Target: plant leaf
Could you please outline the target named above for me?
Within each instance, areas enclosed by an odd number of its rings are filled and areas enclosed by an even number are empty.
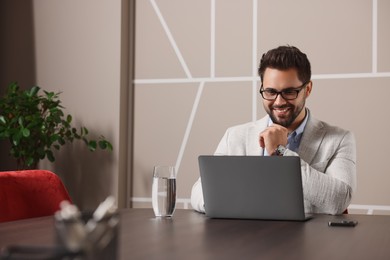
[[[9,85],[8,89],[9,93],[14,93],[19,90],[19,86],[18,86],[17,82],[13,82]]]
[[[46,155],[45,149],[44,151],[43,147],[40,147],[40,148],[36,150],[36,154],[38,154],[38,156],[40,159],[44,159]]]
[[[112,151],[113,149],[113,147],[111,143],[107,141],[107,146],[109,151]]]
[[[59,141],[60,136],[57,134],[52,134],[54,135],[50,136],[50,140],[52,144],[53,143],[57,141],[58,139]]]
[[[22,116],[21,115],[18,119],[18,121],[19,125],[23,127],[24,120]]]
[[[30,135],[30,130],[26,128],[23,128],[22,131],[22,135],[25,137],[29,137]]]
[[[0,117],[0,121],[2,124],[6,124],[7,123],[4,116],[2,114]]]
[[[54,162],[55,160],[55,158],[51,150],[46,150],[46,154],[48,159],[50,162]]]
[[[32,87],[28,93],[28,96],[33,97],[31,96],[36,96],[40,89],[41,88],[37,86],[33,86],[35,87]]]
[[[18,146],[20,142],[21,137],[21,133],[19,132],[18,132],[12,136],[13,145],[16,146]]]
[[[90,151],[95,151],[97,147],[97,142],[95,141],[90,141],[89,140],[88,147]]]
[[[52,98],[55,97],[55,93],[53,92],[45,92],[46,95],[49,100],[50,100],[54,99]]]
[[[33,165],[34,161],[35,160],[31,157],[27,157],[26,161],[26,165],[29,166]]]
[[[104,140],[100,140],[99,143],[99,147],[104,150],[105,149],[107,148],[107,142]]]

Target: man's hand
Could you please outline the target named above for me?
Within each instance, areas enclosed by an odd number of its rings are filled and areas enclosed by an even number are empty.
[[[261,147],[266,149],[267,153],[271,156],[279,145],[287,146],[288,129],[284,127],[276,124],[273,124],[265,129],[264,131],[260,133],[259,139],[259,143]]]

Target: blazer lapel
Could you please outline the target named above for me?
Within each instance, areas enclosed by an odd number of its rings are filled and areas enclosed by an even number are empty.
[[[309,115],[309,118],[303,134],[298,153],[303,160],[310,164],[318,151],[322,141],[325,133],[324,131],[322,122],[313,118]]]

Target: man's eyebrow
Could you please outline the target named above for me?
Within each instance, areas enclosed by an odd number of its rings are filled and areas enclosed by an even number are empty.
[[[294,90],[298,87],[294,87],[290,86],[292,87],[288,87],[281,90],[280,91],[285,91]],[[275,88],[269,87],[264,87],[263,85],[263,89],[266,90],[268,90],[279,91],[277,90]]]
[[[297,89],[297,87],[288,87],[282,90],[282,91],[285,91],[285,90],[294,90]],[[298,88],[299,88],[299,87]]]

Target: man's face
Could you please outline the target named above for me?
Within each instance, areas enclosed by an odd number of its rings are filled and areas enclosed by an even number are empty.
[[[298,94],[297,98],[293,100],[286,100],[279,94],[275,100],[271,101],[263,99],[263,105],[265,110],[269,115],[274,123],[281,125],[294,131],[305,117],[305,100],[310,94],[312,86],[310,81]],[[292,90],[299,88],[303,83],[298,78],[296,69],[291,69],[283,71],[271,68],[267,68],[264,73],[263,78],[263,90],[271,89],[279,92],[287,89]]]

